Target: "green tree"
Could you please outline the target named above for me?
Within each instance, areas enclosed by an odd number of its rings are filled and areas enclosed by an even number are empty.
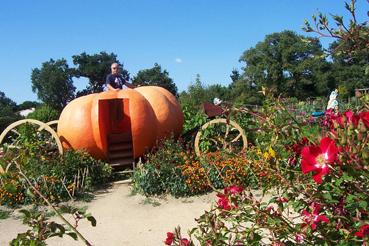
[[[186,106],[192,110],[194,109],[198,109],[202,103],[210,100],[210,98],[206,93],[206,89],[204,85],[201,81],[200,75],[198,74],[197,74],[195,82],[188,87],[187,91],[182,92],[179,97],[179,100],[182,106]]]
[[[16,113],[15,114],[16,107],[16,103],[6,96],[4,92],[0,91],[0,133],[10,124],[22,118],[21,117],[21,116]]]
[[[182,106],[185,106],[190,109],[193,110],[199,109],[204,102],[212,102],[215,97],[220,99],[224,101],[229,101],[230,99],[229,91],[228,87],[223,86],[219,84],[214,84],[209,86],[205,86],[201,81],[200,75],[198,73],[195,82],[189,86],[187,91],[180,93],[179,100]]]
[[[260,105],[262,102],[262,95],[259,91],[255,84],[251,81],[247,79],[244,79],[240,78],[240,79],[230,85],[229,90],[230,98],[233,98],[232,102],[236,105],[246,105],[244,104]]]
[[[26,109],[35,108],[41,105],[39,104],[41,103],[34,101],[25,101],[21,103],[22,104],[17,105],[17,111],[26,110]]]
[[[356,88],[365,88],[369,87],[369,74],[365,72],[366,69],[369,63],[369,52],[363,51],[349,54],[346,52],[334,52],[337,48],[337,47],[341,46],[342,40],[334,41],[330,46],[330,51],[332,55],[333,64],[332,67],[335,81],[338,86],[344,87],[347,92],[348,96],[353,95]]]
[[[32,88],[33,92],[36,92],[38,97],[41,101],[59,111],[60,111],[74,98],[74,94],[75,88],[72,79],[71,70],[68,65],[65,59],[60,59],[55,61],[51,58],[50,61],[43,63],[41,68],[36,68],[32,70],[31,80],[32,82]]]
[[[130,77],[128,71],[123,68],[123,64],[120,63],[117,58],[117,55],[113,53],[100,52],[99,54],[89,55],[84,52],[79,55],[72,56],[74,65],[77,67],[73,71],[73,76],[78,78],[83,77],[88,78],[89,82],[86,89],[77,92],[77,97],[79,96],[86,95],[91,93],[95,93],[102,92],[106,77],[111,71],[110,67],[112,63],[118,63],[121,68],[121,73],[124,79],[128,81]]]
[[[344,21],[344,17],[331,14],[331,20],[324,14],[320,12],[316,15],[312,15],[313,23],[312,25],[306,20],[303,29],[307,32],[314,32],[320,37],[334,38],[336,41],[332,43],[326,53],[327,56],[331,56],[333,63],[332,68],[334,76],[335,82],[340,88],[344,88],[348,95],[352,95],[355,88],[369,87],[369,21],[359,21],[356,16],[356,0],[351,0],[350,3],[345,2],[345,7],[351,16],[349,21]],[[331,26],[332,20],[334,24]]]
[[[259,88],[264,85],[269,88],[277,95],[281,94],[285,96],[296,97],[303,99],[310,96],[325,95],[331,87],[335,87],[329,73],[330,65],[325,59],[323,55],[323,51],[319,40],[298,35],[291,31],[284,31],[267,35],[264,41],[258,43],[255,47],[245,51],[239,60],[247,65],[243,68],[244,72],[243,77],[247,78],[255,84]]]
[[[132,81],[134,85],[141,85],[158,86],[162,87],[166,89],[172,93],[173,95],[178,96],[177,87],[173,81],[169,76],[169,74],[166,70],[162,70],[161,66],[159,64],[155,63],[153,68],[141,70],[139,71]]]
[[[232,83],[234,83],[240,79],[241,77],[241,76],[238,70],[237,69],[233,69],[231,74],[230,77],[232,79]]]
[[[10,107],[13,111],[16,107],[16,103],[12,100],[6,96],[4,92],[0,91],[0,108],[6,107]]]

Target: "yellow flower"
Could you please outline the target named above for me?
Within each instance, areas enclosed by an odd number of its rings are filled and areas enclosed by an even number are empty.
[[[264,156],[265,159],[269,159],[270,158],[270,154],[268,152],[264,152],[263,156]]]
[[[273,147],[269,147],[269,153],[271,157],[275,158],[276,157],[276,153],[275,152],[272,148]]]

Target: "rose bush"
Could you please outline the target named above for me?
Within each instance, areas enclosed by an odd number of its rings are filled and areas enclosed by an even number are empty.
[[[198,226],[189,231],[191,246],[196,240],[202,245],[258,245],[262,244],[273,245],[369,245],[369,133],[369,111],[366,103],[354,110],[348,110],[342,113],[328,112],[325,117],[311,122],[303,119],[290,118],[292,123],[282,125],[278,119],[289,116],[286,108],[277,100],[273,105],[268,105],[268,114],[260,125],[264,128],[254,145],[248,153],[248,161],[260,165],[249,165],[249,172],[256,173],[257,184],[264,191],[262,197],[258,197],[249,186],[231,186],[218,193],[216,204],[197,220]],[[175,235],[171,245],[179,245],[181,235]],[[266,150],[273,147],[274,156]],[[268,182],[263,182],[264,177],[268,177]],[[317,126],[320,133],[316,134]]]

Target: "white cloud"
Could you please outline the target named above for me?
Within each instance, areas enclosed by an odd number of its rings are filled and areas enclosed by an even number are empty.
[[[177,63],[182,63],[182,59],[180,58],[176,58],[175,61]]]

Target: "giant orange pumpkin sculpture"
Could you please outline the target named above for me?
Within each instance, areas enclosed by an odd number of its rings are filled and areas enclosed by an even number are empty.
[[[58,134],[62,143],[64,148],[83,149],[90,153],[95,158],[107,160],[118,165],[124,165],[132,162],[134,158],[141,156],[148,150],[154,146],[156,142],[173,134],[177,136],[181,133],[183,125],[183,114],[179,105],[176,99],[170,92],[163,88],[154,86],[144,86],[134,89],[127,89],[115,91],[110,91],[88,95],[76,99],[69,103],[63,110],[59,119],[58,130]]]

